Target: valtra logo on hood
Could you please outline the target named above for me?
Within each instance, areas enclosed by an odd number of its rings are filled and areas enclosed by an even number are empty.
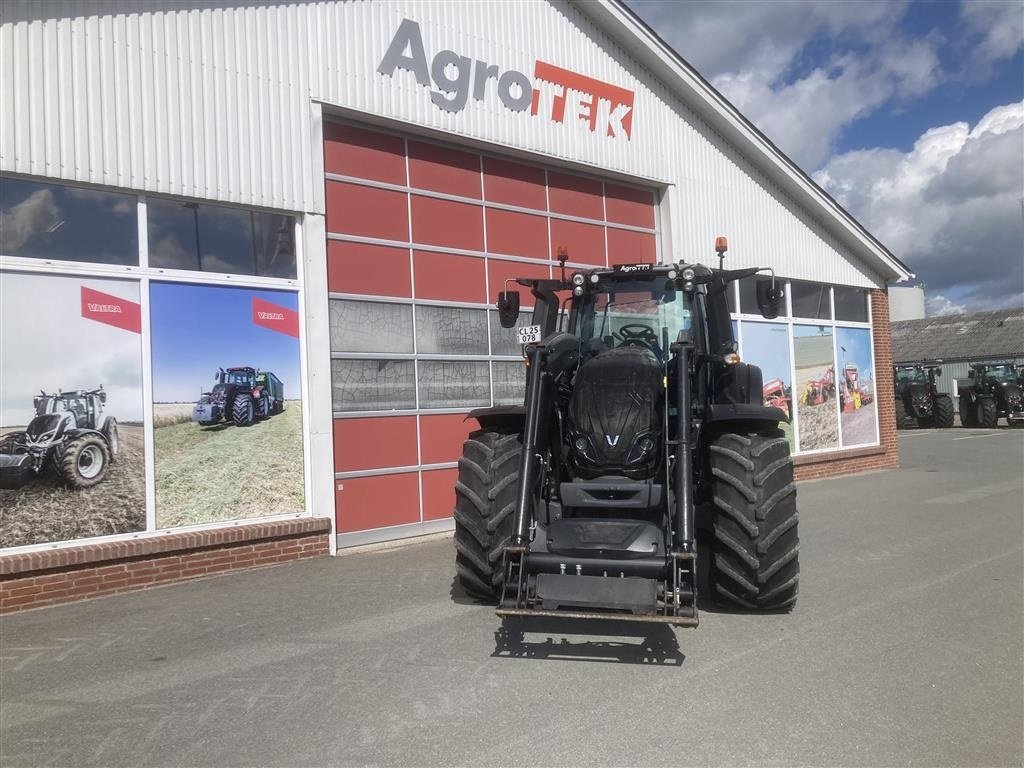
[[[457,113],[464,109],[470,97],[479,102],[495,95],[512,112],[530,111],[531,115],[570,127],[575,127],[622,141],[630,141],[635,92],[538,60],[534,61],[533,80],[522,72],[512,69],[502,71],[499,66],[464,56],[450,50],[441,50],[428,62],[419,23],[404,18],[376,70],[392,78],[399,69],[413,73],[419,85],[432,88],[430,100],[442,110]]]

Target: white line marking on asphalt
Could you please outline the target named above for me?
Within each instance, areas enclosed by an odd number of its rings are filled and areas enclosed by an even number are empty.
[[[954,441],[981,438],[987,438],[999,436],[1009,434],[1005,432],[993,432],[984,434],[972,435],[964,437],[953,438]]]
[[[1020,493],[1024,488],[1024,482],[1020,478],[1008,481],[979,487],[958,493],[946,495],[925,500],[926,504],[955,504],[971,502],[991,496],[1015,491]]]

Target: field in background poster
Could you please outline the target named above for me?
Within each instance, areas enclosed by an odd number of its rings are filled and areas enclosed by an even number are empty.
[[[781,408],[789,417],[790,422],[780,424],[788,439],[791,451],[795,449],[792,421],[792,370],[788,328],[788,324],[750,322],[745,320],[743,327],[743,358],[746,362],[759,366],[762,372],[763,384],[763,405]]]
[[[832,328],[827,326],[805,326],[795,325],[794,330],[794,357],[795,371],[794,394],[798,414],[799,448],[803,451],[837,448],[839,444],[837,409],[835,399],[837,395]]]
[[[839,367],[842,439],[844,447],[877,443],[878,437],[877,408],[875,386],[875,374],[872,363],[870,330],[861,328],[838,328],[836,339]]]
[[[154,437],[157,525],[161,528],[301,512],[304,508],[304,490],[298,306],[296,293],[231,287],[153,283],[150,295],[152,346]]]
[[[140,531],[146,527],[145,472],[139,285],[134,282],[0,272],[0,485],[0,548]]]

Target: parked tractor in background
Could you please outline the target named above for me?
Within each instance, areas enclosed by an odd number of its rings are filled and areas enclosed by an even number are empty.
[[[0,488],[19,488],[51,466],[69,488],[84,489],[97,485],[105,478],[119,451],[119,438],[116,418],[104,414],[107,396],[102,386],[92,390],[59,391],[55,394],[40,393],[33,400],[35,414],[24,431],[11,432],[0,438]]]
[[[468,414],[481,425],[465,441],[456,485],[455,544],[458,581],[468,594],[496,602],[501,617],[554,616],[583,620],[601,618],[697,626],[697,558],[707,558],[710,590],[717,601],[745,611],[787,611],[796,603],[799,577],[796,496],[789,445],[778,423],[787,419],[780,409],[764,406],[761,370],[739,361],[725,294],[733,281],[756,275],[761,269],[714,270],[700,264],[629,264],[587,270],[559,279],[517,278],[517,284],[530,288],[533,323],[516,331],[527,361],[525,405],[482,408]],[[765,318],[777,317],[783,294],[772,276],[756,281],[758,303]],[[518,290],[501,292],[497,308],[502,327],[515,327],[520,303]],[[562,291],[570,293],[568,314],[560,313]],[[723,255],[726,245],[722,237],[715,249]]]
[[[957,380],[960,402],[961,426],[992,428],[997,426],[999,418],[1005,417],[1010,426],[1024,426],[1024,400],[1019,370],[1011,363],[995,361],[971,364],[969,378]]]
[[[223,420],[232,422],[239,427],[252,425],[257,419],[265,419],[284,410],[283,384],[273,373],[246,366],[220,369],[215,375],[215,385],[210,392],[203,393],[193,409],[192,420],[203,426],[211,426]]]
[[[941,375],[941,368],[937,365],[928,365],[916,363],[894,365],[895,408],[897,428],[901,429],[908,425],[911,419],[921,428],[948,428],[954,425],[954,409],[952,397],[948,394],[939,392],[936,385],[936,378]]]
[[[791,388],[786,386],[782,379],[776,378],[765,383],[762,389],[762,398],[764,406],[780,408],[786,415],[787,419],[791,419],[792,409],[792,397]]]

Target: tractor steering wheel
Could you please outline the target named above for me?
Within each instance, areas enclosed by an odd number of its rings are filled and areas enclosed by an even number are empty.
[[[620,326],[617,336],[621,338],[623,346],[634,347],[641,346],[649,349],[657,354],[657,348],[658,340],[656,335],[652,329],[645,324],[639,323],[633,323]]]

